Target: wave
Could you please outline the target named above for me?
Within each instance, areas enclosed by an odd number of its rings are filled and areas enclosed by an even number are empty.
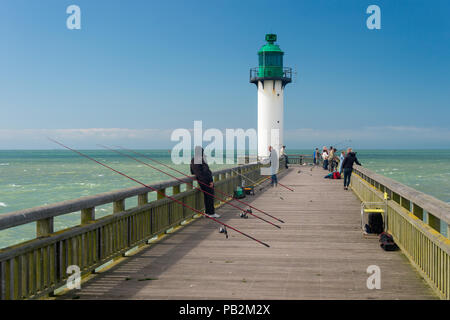
[[[0,207],[7,207],[8,205],[6,203],[2,202],[0,202]]]
[[[9,163],[0,163],[0,166],[9,166]]]

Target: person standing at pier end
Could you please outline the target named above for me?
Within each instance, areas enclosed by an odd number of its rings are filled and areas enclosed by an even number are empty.
[[[331,145],[330,150],[328,156],[328,161],[329,171],[331,172],[333,171],[333,167],[334,155],[335,150]]]
[[[338,171],[341,175],[342,173],[342,168],[343,162],[345,158],[345,151],[342,151],[339,159],[339,169]]]
[[[319,165],[320,163],[320,153],[318,148],[315,148],[313,156],[314,161],[313,159],[314,166],[315,165]]]
[[[204,154],[204,150],[201,146],[196,146],[194,156],[191,161],[190,168],[191,174],[195,175],[200,187],[204,191],[203,193],[205,209],[205,213],[211,217],[215,218],[219,218],[221,216],[215,213],[214,202],[214,185],[211,171],[206,161]]]
[[[322,154],[323,164],[323,169],[326,170],[328,169],[328,151],[325,145],[323,148]]]
[[[356,156],[356,153],[353,152],[351,148],[348,148],[346,157],[344,159],[342,164],[342,168],[344,173],[344,190],[348,190],[348,187],[350,183],[351,176],[353,169],[353,164],[355,163],[359,165],[361,165]]]
[[[272,187],[276,187],[278,183],[277,176],[277,167],[275,164],[279,159],[277,152],[272,146],[268,146],[269,153],[269,157],[261,161],[262,164],[269,164],[270,162],[271,174],[271,185]]]
[[[288,169],[288,157],[285,150],[286,146],[282,146],[282,147],[280,151],[281,156],[284,158],[285,162],[285,168]]]

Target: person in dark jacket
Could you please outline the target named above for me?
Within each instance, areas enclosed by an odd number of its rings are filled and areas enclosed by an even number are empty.
[[[219,218],[221,216],[215,213],[214,202],[214,185],[211,171],[205,159],[204,153],[204,149],[200,146],[196,146],[194,156],[191,161],[190,168],[191,174],[195,175],[200,187],[204,191],[203,193],[205,209],[205,213],[211,217],[215,218]]]
[[[348,186],[349,186],[354,163],[361,165],[356,156],[356,153],[352,152],[352,148],[348,148],[346,157],[344,159],[342,164],[342,168],[344,175],[344,190],[348,190]]]

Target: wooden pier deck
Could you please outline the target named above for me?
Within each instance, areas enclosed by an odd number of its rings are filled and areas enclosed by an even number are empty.
[[[229,239],[218,233],[218,225],[210,220],[201,218],[164,238],[82,284],[82,288],[58,297],[57,299],[288,299],[438,299],[435,294],[401,252],[385,252],[380,247],[377,238],[364,238],[360,229],[360,203],[352,191],[343,191],[342,180],[323,179],[324,169],[303,166],[290,168],[281,178],[280,182],[294,188],[295,193],[282,188],[267,188],[257,196],[247,197],[245,201],[251,200],[253,205],[281,218],[285,221],[280,230],[250,216],[247,220],[239,218],[238,211],[230,206],[223,206],[218,211],[222,216],[221,220],[234,226],[270,244],[271,248],[266,248],[232,231]],[[365,284],[369,275],[366,271],[369,265],[378,265],[381,270],[381,289],[369,290]]]

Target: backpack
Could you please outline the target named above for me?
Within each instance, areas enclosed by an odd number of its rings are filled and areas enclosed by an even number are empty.
[[[333,174],[333,179],[341,179],[341,176],[339,172],[337,171],[336,170]]]
[[[380,235],[380,240],[379,238],[380,246],[381,248],[386,251],[395,251],[399,249],[399,248],[395,243],[393,238],[392,235],[389,234],[385,232],[382,232]]]
[[[371,233],[380,234],[384,231],[383,224],[383,217],[381,213],[377,212],[370,212],[368,215],[368,227],[370,232],[367,233]]]
[[[245,198],[245,194],[243,190],[243,188],[239,187],[238,186],[234,192],[234,198],[236,199],[240,199]]]

